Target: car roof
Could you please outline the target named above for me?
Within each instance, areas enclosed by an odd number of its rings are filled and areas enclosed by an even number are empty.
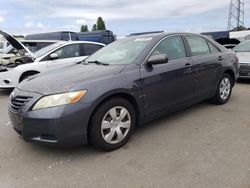
[[[65,41],[61,43],[70,44],[79,44],[77,43],[85,44],[83,43],[87,44],[85,43],[90,44],[95,44],[105,46],[105,44],[96,42],[88,41]]]
[[[160,38],[161,38],[172,35],[195,35],[204,37],[208,38],[206,36],[199,34],[194,33],[182,32],[163,32],[161,33],[152,33],[133,36],[128,36],[128,38],[134,38],[147,37],[151,37],[155,39]]]
[[[43,43],[52,42],[56,42],[54,43],[59,42],[63,42],[65,41],[55,40],[18,40],[21,42],[29,42],[27,43],[31,42],[29,43],[36,42],[42,43],[45,42]]]

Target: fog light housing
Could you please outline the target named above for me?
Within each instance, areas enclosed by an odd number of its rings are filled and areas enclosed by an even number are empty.
[[[10,84],[10,82],[11,81],[7,80],[2,81],[6,84]]]

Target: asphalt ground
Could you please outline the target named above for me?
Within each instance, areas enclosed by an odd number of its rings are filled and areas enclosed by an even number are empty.
[[[137,128],[133,136],[127,145],[116,151],[107,153],[96,150],[90,146],[68,149],[52,148],[25,142],[16,135],[9,123],[7,109],[10,90],[0,90],[0,188],[31,187],[99,187],[116,188],[121,187],[136,188],[149,187],[182,188],[250,188],[250,81],[241,81],[234,88],[231,100],[226,105],[218,106],[205,102],[201,103],[151,122],[141,127]]]

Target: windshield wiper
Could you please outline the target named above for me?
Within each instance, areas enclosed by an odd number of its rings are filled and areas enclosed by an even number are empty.
[[[107,66],[111,64],[101,62],[97,60],[94,61],[88,61],[88,63],[93,63],[99,65],[103,65]]]

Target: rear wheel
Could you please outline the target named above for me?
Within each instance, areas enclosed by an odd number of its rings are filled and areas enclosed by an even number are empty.
[[[214,103],[220,105],[224,104],[228,102],[231,96],[233,84],[232,79],[230,75],[226,73],[224,73],[221,79],[217,88],[217,90],[216,95],[210,100]]]
[[[126,100],[122,98],[113,98],[102,104],[97,110],[94,114],[91,120],[90,127],[90,141],[96,148],[101,149],[107,151],[111,151],[119,148],[126,144],[130,137],[132,133],[135,126],[135,111],[132,105]]]

